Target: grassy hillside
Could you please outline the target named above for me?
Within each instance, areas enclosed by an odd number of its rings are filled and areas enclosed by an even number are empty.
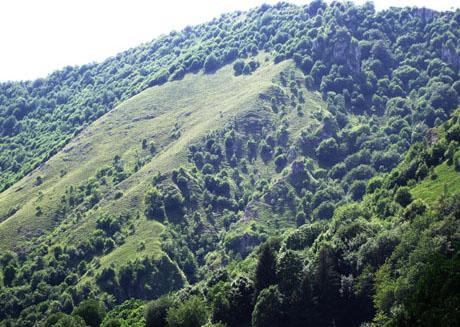
[[[69,186],[76,186],[95,176],[98,169],[110,164],[115,156],[119,155],[130,176],[102,195],[102,200],[98,206],[109,212],[120,214],[134,210],[142,211],[143,195],[152,177],[158,172],[168,172],[186,162],[187,146],[206,134],[230,122],[238,115],[257,108],[258,95],[270,86],[273,80],[289,63],[279,65],[267,65],[258,69],[253,75],[234,77],[231,67],[227,67],[212,75],[201,74],[188,76],[182,81],[174,82],[147,90],[127,101],[97,121],[71,142],[59,153],[37,170],[0,195],[0,216],[7,217],[12,208],[16,209],[14,213],[0,223],[1,247],[5,249],[20,246],[21,242],[55,227],[58,222],[54,219],[62,195]],[[138,172],[133,172],[136,156],[143,157],[148,155],[142,149],[142,139],[154,142],[158,150]],[[120,189],[124,194],[119,200],[113,200],[113,194]],[[84,234],[88,223],[79,223],[79,230]],[[43,214],[37,217],[37,205],[42,208]],[[44,181],[37,186],[38,176]],[[180,135],[174,136],[173,131]]]
[[[239,63],[239,73],[253,70],[244,60],[262,52],[271,53],[274,62],[292,59],[311,78],[309,82],[323,93],[348,91],[347,106],[355,112],[381,113],[384,109],[387,95],[391,97],[407,97],[413,90],[433,107],[424,109],[419,118],[432,125],[436,119],[446,119],[438,109],[449,110],[455,99],[449,93],[443,93],[451,99],[443,103],[437,102],[436,94],[457,80],[456,72],[460,62],[458,51],[458,13],[450,12],[440,13],[422,8],[401,8],[377,12],[371,3],[360,7],[338,2],[330,6],[321,1],[315,1],[310,5],[300,6],[284,3],[256,8],[248,12],[238,12],[226,14],[207,23],[186,28],[179,32],[173,32],[107,59],[103,63],[64,68],[40,80],[0,83],[0,191],[6,189],[54,155],[87,126],[125,100],[149,87],[181,79],[188,74],[204,71],[209,72],[233,62]],[[434,82],[429,80],[441,74],[447,77]],[[428,93],[425,86],[433,86]]]
[[[35,258],[46,250],[45,260],[51,264],[54,260],[70,260],[71,269],[79,274],[77,285],[83,290],[88,287],[111,292],[116,289],[100,283],[101,278],[114,269],[119,276],[139,265],[152,267],[155,278],[145,283],[162,283],[154,292],[146,292],[145,287],[129,286],[126,292],[113,295],[122,298],[128,296],[151,298],[181,287],[188,282],[193,283],[200,273],[187,271],[187,265],[170,246],[186,242],[187,233],[179,231],[184,225],[146,217],[145,196],[155,183],[164,188],[178,188],[169,180],[178,168],[187,170],[190,186],[199,201],[206,201],[201,184],[205,176],[197,175],[197,167],[190,157],[191,148],[200,148],[212,137],[222,144],[230,131],[236,131],[240,140],[261,140],[268,131],[276,135],[282,125],[293,146],[305,130],[322,129],[318,117],[326,115],[326,106],[319,95],[307,90],[304,84],[302,74],[290,60],[274,65],[262,55],[256,59],[265,62],[250,74],[235,76],[232,66],[225,67],[212,74],[197,74],[187,76],[182,80],[151,88],[130,99],[96,121],[42,166],[1,194],[0,247],[4,250],[13,250]],[[230,215],[234,224],[224,242],[228,244],[222,247],[215,241],[208,256],[200,255],[200,264],[218,265],[226,255],[220,251],[236,251],[246,255],[265,238],[278,232],[279,228],[294,227],[296,223],[290,208],[272,224],[270,204],[254,199],[248,207],[247,216],[237,223],[238,217]],[[255,172],[260,180],[283,184],[286,177],[272,159],[257,155],[250,162],[252,172],[244,177],[245,183],[249,183]],[[215,217],[200,232],[203,237],[216,238],[228,227],[224,221],[230,212],[216,208],[214,214],[203,204],[190,209],[184,218],[189,225],[192,212]],[[237,200],[241,186],[232,180],[231,192]],[[302,98],[296,109],[291,108],[297,96]],[[273,101],[279,102],[281,112],[273,107]],[[293,88],[287,81],[294,82],[302,91]],[[290,89],[300,93],[294,96]],[[83,259],[70,259],[76,255]],[[61,257],[61,248],[66,254]]]
[[[267,108],[260,97],[266,91],[269,95],[274,80],[279,78],[281,72],[293,70],[292,63],[286,62],[278,65],[267,63],[248,76],[234,76],[231,67],[226,67],[211,75],[203,74],[187,76],[184,80],[149,89],[122,104],[111,112],[98,120],[43,166],[0,195],[2,215],[6,217],[13,207],[18,209],[0,224],[1,247],[5,249],[29,248],[32,241],[38,245],[46,240],[52,244],[76,244],[87,239],[95,228],[96,218],[103,214],[122,216],[141,216],[134,223],[134,231],[116,250],[101,258],[102,268],[113,263],[118,265],[145,254],[159,254],[160,243],[159,236],[163,228],[158,222],[144,219],[144,196],[154,176],[170,172],[182,165],[187,165],[188,146],[201,140],[204,136],[235,122],[246,124],[247,117],[270,116],[271,109]],[[86,201],[76,206],[69,212],[61,213],[62,196],[71,188],[89,184],[103,167],[111,166],[116,155],[120,156],[127,177],[121,181],[101,188],[100,200],[91,208]],[[324,106],[318,96],[310,93],[303,104],[306,114],[301,117],[293,110],[285,118],[291,123],[289,129],[294,138],[299,137],[301,128],[318,125],[310,113],[324,111]],[[273,177],[274,163],[268,164],[254,163],[263,177]],[[153,141],[156,149],[154,153],[142,148],[143,139],[149,144]],[[137,169],[133,168],[140,159],[143,165]],[[264,216],[270,226],[269,213]],[[39,240],[33,237],[43,234]],[[139,251],[141,241],[143,249]],[[42,179],[38,185],[37,178]]]
[[[450,166],[444,163],[435,168],[432,176],[428,177],[423,181],[415,186],[411,191],[414,198],[418,198],[423,200],[430,204],[434,203],[442,196],[446,193],[452,195],[460,191],[460,174],[455,169],[452,165]]]
[[[197,326],[222,323],[227,326],[298,326],[300,322],[313,326],[355,326],[373,322],[379,325],[417,325],[420,314],[455,302],[455,280],[445,268],[458,262],[458,186],[460,126],[458,111],[460,88],[460,11],[440,13],[414,7],[376,12],[371,4],[358,6],[348,3],[314,1],[306,6],[281,4],[225,15],[207,24],[187,28],[94,65],[65,69],[42,81],[0,84],[0,317],[0,326],[100,325],[83,320],[88,310],[112,310],[102,327],[166,318],[168,326],[181,326],[193,316]],[[441,295],[430,296],[433,305],[423,309],[424,296],[440,289],[427,289],[429,277],[438,281],[442,275],[453,285]],[[145,300],[153,300],[143,321],[139,317]],[[458,312],[455,305],[437,312]],[[453,315],[442,319],[458,321]]]

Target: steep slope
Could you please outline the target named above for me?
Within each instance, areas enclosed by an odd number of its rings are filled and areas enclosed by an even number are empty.
[[[229,326],[297,325],[300,321],[323,326],[354,326],[374,319],[383,325],[401,305],[399,283],[410,290],[409,280],[417,274],[417,265],[401,270],[406,262],[423,262],[435,250],[457,248],[455,224],[458,218],[457,198],[447,196],[457,192],[460,131],[458,121],[460,50],[458,42],[460,11],[439,13],[423,9],[409,8],[376,12],[371,4],[358,6],[348,3],[313,1],[310,5],[299,7],[286,4],[259,7],[249,12],[226,15],[207,24],[183,30],[95,65],[61,71],[43,81],[0,85],[1,138],[0,143],[0,187],[10,187],[0,194],[0,309],[0,319],[23,326],[69,324],[89,304],[80,302],[95,297],[109,309],[127,300],[118,310],[135,310],[138,324],[142,303],[131,299],[151,300],[180,289],[171,299],[162,298],[172,309],[170,315],[199,313],[200,324],[224,322]],[[50,156],[46,163],[12,186],[12,182]],[[112,104],[121,99],[129,99],[113,109]],[[443,190],[443,198],[437,202],[438,191]],[[397,271],[407,273],[401,280]],[[25,107],[20,95],[27,97]],[[392,265],[383,262],[392,257]]]
[[[148,156],[142,149],[142,140],[154,141],[158,149],[154,156],[139,170],[102,195],[103,199],[99,205],[109,212],[122,213],[140,209],[146,187],[156,172],[167,172],[186,162],[187,146],[213,130],[230,122],[237,115],[257,108],[258,95],[270,86],[273,78],[283,70],[289,63],[279,65],[269,65],[260,68],[251,76],[234,77],[230,66],[212,75],[201,74],[188,76],[182,81],[170,83],[147,90],[127,101],[97,121],[72,141],[59,153],[37,170],[0,195],[0,216],[5,217],[0,226],[1,249],[19,247],[23,241],[55,227],[58,219],[57,208],[67,187],[76,186],[95,176],[98,169],[110,164],[116,155],[120,156],[128,170],[132,171],[135,164],[136,156]],[[121,199],[113,200],[113,194],[120,189],[124,195]],[[180,132],[180,136],[173,137],[172,131]],[[42,214],[37,215],[37,206],[42,208]],[[41,178],[42,182],[37,185],[37,178]]]
[[[51,74],[46,78],[33,81],[0,83],[0,190],[4,190],[59,151],[73,136],[119,103],[152,86],[183,78],[186,74],[195,73],[201,70],[212,71],[238,59],[244,59],[263,51],[271,53],[275,62],[293,58],[304,72],[311,75],[312,83],[325,94],[331,91],[339,93],[346,89],[351,97],[349,105],[358,113],[373,108],[372,112],[382,112],[386,101],[383,95],[407,97],[413,89],[422,96],[430,78],[441,73],[456,81],[455,71],[460,65],[458,50],[458,35],[459,12],[440,13],[423,8],[394,8],[390,11],[376,12],[371,2],[359,8],[349,3],[336,2],[329,6],[321,1],[314,1],[310,5],[300,6],[284,3],[256,8],[248,12],[229,13],[204,24],[187,28],[179,32],[174,32],[110,58],[99,64],[90,64],[77,67],[67,67]],[[428,111],[421,116],[431,125],[436,118],[444,119],[441,112]],[[433,109],[440,109],[439,102],[433,101]],[[442,79],[442,83],[449,83],[448,79]],[[437,81],[436,88],[443,85]],[[376,92],[379,97],[372,98]]]
[[[313,221],[271,239],[243,260],[235,260],[223,270],[214,270],[205,281],[173,295],[168,303],[168,297],[148,303],[129,300],[109,311],[104,323],[114,320],[141,327],[162,320],[154,313],[162,304],[169,308],[183,308],[196,302],[196,297],[203,298],[201,304],[211,303],[207,316],[210,321],[230,325],[251,325],[259,326],[272,325],[274,320],[277,326],[318,325],[360,326],[364,321],[378,326],[395,325],[431,326],[440,321],[442,326],[453,326],[458,318],[458,274],[460,270],[459,244],[460,240],[460,184],[445,185],[460,179],[460,117],[457,112],[446,124],[431,130],[428,135],[437,135],[436,141],[428,145],[430,138],[412,147],[402,163],[388,174],[376,177],[369,182],[363,200],[340,205],[331,220]],[[429,175],[411,174],[428,167]],[[188,313],[202,312],[195,305]],[[172,319],[177,312],[172,309],[168,316]],[[253,301],[254,293],[258,300],[254,307]],[[147,311],[145,319],[138,313]],[[441,190],[436,195],[430,190]],[[265,304],[267,296],[271,302]]]
[[[456,169],[451,164],[450,166],[444,163],[434,168],[431,176],[426,178],[424,181],[416,185],[411,191],[413,197],[421,199],[430,204],[434,203],[438,200],[439,196],[444,193],[451,194],[455,194],[458,190],[460,183],[460,175]]]
[[[189,75],[182,80],[151,88],[130,99],[96,121],[45,164],[0,195],[3,220],[0,224],[1,249],[18,252],[22,258],[47,262],[41,273],[21,274],[17,278],[36,278],[47,270],[60,266],[53,260],[64,261],[69,273],[80,278],[65,283],[76,283],[80,293],[89,288],[111,293],[117,302],[130,297],[151,299],[195,282],[205,264],[218,265],[228,245],[221,246],[217,239],[229,226],[225,219],[239,220],[233,212],[244,208],[247,197],[240,192],[249,186],[239,185],[236,179],[229,184],[228,196],[240,201],[238,205],[217,196],[207,205],[211,189],[207,181],[228,175],[237,160],[243,163],[247,154],[252,170],[239,178],[253,184],[254,174],[260,179],[252,189],[262,182],[284,180],[282,168],[297,157],[296,143],[305,129],[314,130],[322,126],[317,117],[328,115],[320,96],[305,89],[303,74],[289,60],[276,65],[267,60],[251,74],[236,76],[230,65],[212,74]],[[236,236],[225,241],[245,255],[267,236],[253,238],[244,232],[239,235],[241,228],[254,232],[253,217],[258,216],[258,227],[268,226],[270,234],[278,232],[268,217],[270,204],[254,199],[247,211],[252,213],[230,228]],[[191,193],[195,199],[187,198],[187,214],[178,214],[179,222],[169,210],[167,220],[148,214],[151,204],[145,200],[153,186],[161,189],[165,196],[171,189],[178,197],[186,196],[185,190],[178,191],[177,173],[187,177]],[[193,236],[214,239],[209,245],[210,258],[202,250],[191,263],[184,260],[174,247]],[[225,145],[227,157],[205,154],[204,160],[224,160],[221,167],[217,164],[214,178],[195,162],[197,151],[210,151],[210,141]],[[275,150],[269,147],[253,157],[251,145],[259,152],[256,141],[262,143],[267,133],[278,135],[276,143],[283,144],[289,156],[281,166],[274,160]],[[123,276],[140,267],[151,270],[133,276],[150,276],[148,280],[128,282],[121,289],[105,282],[105,278],[115,272],[120,283],[127,280]],[[179,230],[192,224],[201,215],[208,220],[198,233],[188,234]],[[288,207],[282,227],[295,226],[295,220],[286,215],[294,209]],[[228,138],[232,134],[235,154],[229,158]],[[47,272],[56,286],[65,276]],[[189,257],[191,251],[186,247],[181,250]],[[23,303],[15,306],[26,310]]]

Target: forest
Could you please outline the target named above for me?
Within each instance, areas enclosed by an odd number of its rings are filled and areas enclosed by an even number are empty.
[[[0,240],[0,326],[198,326],[456,326],[460,316],[460,10],[443,12],[422,8],[392,8],[377,12],[371,2],[359,6],[349,2],[314,1],[304,6],[282,3],[227,14],[201,25],[191,26],[116,55],[99,64],[69,67],[34,81],[0,83],[0,236],[10,234],[9,223],[24,239]],[[107,143],[115,150],[98,159],[84,179],[67,182],[100,143]],[[117,128],[127,127],[148,132],[117,147]],[[173,101],[162,116],[158,93]],[[24,234],[29,221],[40,223],[40,233]],[[214,122],[208,128],[196,129],[202,119]],[[112,128],[100,138],[94,130],[102,127]],[[137,114],[145,102],[147,116]],[[190,85],[194,83],[199,96],[193,95]],[[117,107],[127,111],[118,117]]]

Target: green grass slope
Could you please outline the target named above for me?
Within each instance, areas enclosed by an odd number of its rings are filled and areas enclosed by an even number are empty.
[[[460,173],[454,169],[455,167],[446,163],[442,163],[442,164],[434,168],[434,176],[425,178],[422,182],[419,183],[410,191],[414,198],[419,198],[430,204],[434,203],[447,191],[447,195],[453,195],[460,192]]]
[[[25,242],[53,230],[58,240],[71,241],[83,238],[94,227],[96,211],[120,214],[143,210],[143,197],[152,177],[158,172],[167,172],[185,163],[188,145],[213,130],[223,127],[237,116],[258,108],[259,94],[270,87],[272,80],[292,63],[285,62],[277,65],[267,64],[263,65],[251,75],[234,77],[231,67],[226,67],[213,74],[188,75],[184,80],[149,89],[125,102],[95,122],[46,163],[0,195],[0,249],[13,249],[23,246]],[[58,211],[61,198],[69,186],[77,186],[94,177],[100,168],[110,164],[116,155],[120,156],[129,177],[103,193],[100,201],[90,212],[80,206],[74,212],[61,215]],[[159,235],[162,230],[161,224],[143,219],[136,222],[135,228],[142,234],[150,231],[149,235]],[[157,150],[152,158],[143,152],[141,145],[143,139],[155,142]],[[115,257],[130,252],[129,248],[137,246],[131,242],[127,242],[110,255]],[[159,243],[156,237],[147,238],[146,251],[157,249]],[[87,213],[79,218],[78,223],[62,223],[61,217],[76,217],[79,211]],[[135,173],[134,168],[135,161],[144,156],[150,161]],[[115,200],[114,193],[121,190],[123,196]]]

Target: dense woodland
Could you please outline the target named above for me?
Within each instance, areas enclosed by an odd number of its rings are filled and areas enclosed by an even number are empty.
[[[96,64],[66,68],[40,80],[0,83],[0,189],[4,190],[59,151],[73,137],[120,102],[146,89],[183,78],[186,74],[211,73],[226,65],[232,65],[235,76],[252,74],[261,64],[261,53],[275,64],[291,59],[297,67],[283,71],[268,92],[259,94],[261,103],[271,113],[250,122],[246,116],[207,134],[199,143],[189,145],[188,163],[167,174],[153,175],[151,186],[144,196],[142,210],[129,216],[100,215],[96,218],[96,230],[82,243],[54,245],[48,240],[28,249],[1,253],[0,314],[1,326],[389,326],[455,326],[460,318],[460,195],[458,187],[448,188],[444,181],[457,179],[460,172],[460,115],[458,109],[460,90],[460,11],[441,13],[425,9],[397,8],[376,12],[373,5],[315,1],[303,7],[283,3],[225,15],[210,22],[175,32]],[[139,257],[122,266],[100,267],[100,257],[114,250],[131,236],[135,219],[154,219],[165,226],[161,242],[162,256]],[[62,216],[80,204],[89,210],[101,200],[101,194],[132,173],[116,155],[110,166],[100,168],[95,177],[77,186],[69,186],[62,198],[60,212]],[[158,151],[154,142],[145,139],[138,145],[143,157],[133,170],[137,170]],[[316,124],[294,136],[289,131],[296,117],[311,115]],[[307,92],[319,92],[327,110],[310,113],[306,103]],[[441,192],[420,198],[418,190],[425,185],[444,185]],[[269,208],[257,219],[252,216],[253,208]],[[37,216],[46,208],[37,207]]]

